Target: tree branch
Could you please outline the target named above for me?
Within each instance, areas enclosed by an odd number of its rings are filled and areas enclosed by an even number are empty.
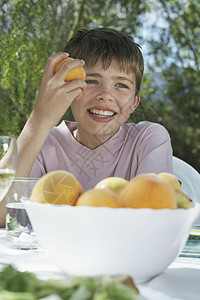
[[[77,15],[75,16],[73,24],[71,29],[69,35],[68,39],[70,39],[79,27],[80,21],[81,20],[84,9],[84,6],[86,2],[86,0],[82,0],[80,1],[79,2],[79,6]]]

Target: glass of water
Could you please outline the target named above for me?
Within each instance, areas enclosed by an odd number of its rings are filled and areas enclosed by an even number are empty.
[[[10,187],[15,175],[17,163],[17,147],[16,138],[11,136],[0,136],[0,201],[2,201]]]
[[[12,183],[10,188],[5,198],[6,206],[6,220],[7,240],[12,248],[20,249],[29,250],[37,249],[39,246],[36,238],[30,221],[26,211],[24,207],[24,203],[28,201],[31,195],[33,189],[38,179],[28,178],[15,178]]]

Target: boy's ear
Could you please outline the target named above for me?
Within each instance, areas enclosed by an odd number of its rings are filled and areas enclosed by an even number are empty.
[[[140,92],[139,90],[135,97],[132,105],[132,112],[136,109],[139,104],[140,100]]]

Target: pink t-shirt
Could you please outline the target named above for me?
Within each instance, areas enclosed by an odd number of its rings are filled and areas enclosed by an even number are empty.
[[[122,125],[117,133],[103,144],[92,150],[82,145],[73,137],[72,132],[77,126],[75,122],[71,122],[63,121],[60,125],[52,129],[43,146],[33,166],[30,177],[34,177],[39,178],[43,175],[53,170],[66,170],[74,174],[81,184],[85,191],[95,186],[101,179],[111,176],[118,176],[129,180],[138,174],[149,172],[159,173],[160,172],[172,172],[172,150],[170,137],[166,129],[160,124],[143,121],[136,124],[132,123],[126,123]]]

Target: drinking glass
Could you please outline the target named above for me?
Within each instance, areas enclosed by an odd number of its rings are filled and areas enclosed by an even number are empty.
[[[15,176],[16,169],[17,163],[17,147],[16,138],[12,136],[0,136],[0,200],[1,202],[4,198],[10,187]]]
[[[33,178],[19,178],[15,177],[5,197],[6,207],[6,221],[7,241],[9,242],[9,246],[12,248],[27,250],[33,250],[39,248],[38,242],[34,232],[30,221],[25,208],[24,205],[29,200],[32,193],[34,187],[38,180]]]

